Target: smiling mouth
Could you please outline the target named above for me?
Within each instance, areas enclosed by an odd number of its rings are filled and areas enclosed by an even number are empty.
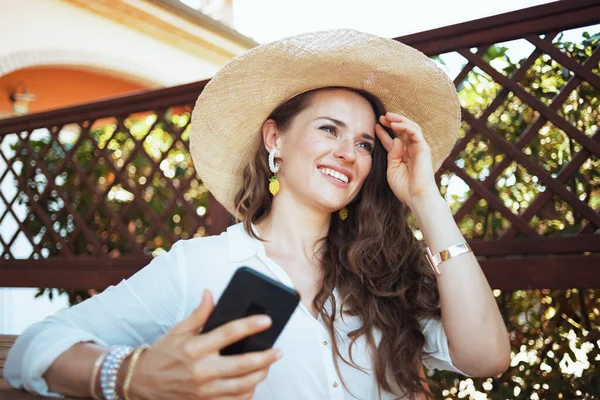
[[[319,171],[325,175],[331,176],[332,177],[343,183],[348,183],[349,181],[349,177],[337,171],[333,170],[329,168],[319,168]]]

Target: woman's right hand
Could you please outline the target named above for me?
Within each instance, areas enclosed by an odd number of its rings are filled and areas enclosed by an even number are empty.
[[[206,322],[214,307],[214,303],[210,293],[205,291],[200,305],[193,311],[189,317],[173,327],[170,331],[142,353],[134,373],[129,391],[130,399],[251,399],[257,384],[266,378],[271,365],[281,357],[281,352],[275,349],[230,356],[221,356],[219,350],[244,338],[265,330],[272,324],[269,316],[253,316],[233,321],[207,333],[199,334],[200,329]]]

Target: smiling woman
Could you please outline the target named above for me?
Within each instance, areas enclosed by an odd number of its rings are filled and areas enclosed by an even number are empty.
[[[401,43],[354,31],[315,32],[257,47],[229,63],[206,85],[193,111],[189,145],[194,164],[206,187],[240,221],[221,236],[183,240],[128,280],[25,331],[16,342],[7,361],[6,378],[12,385],[40,393],[114,398],[247,399],[390,399],[429,396],[422,366],[476,376],[494,376],[507,368],[510,354],[508,336],[494,298],[474,255],[469,250],[436,186],[433,174],[451,150],[458,133],[460,109],[454,85],[428,57]],[[271,350],[223,357],[220,350],[241,339],[270,328],[270,319],[259,316],[238,319],[208,333],[198,334],[213,309],[212,293],[220,296],[234,272],[244,265],[299,291],[302,300]],[[411,211],[417,219],[431,255],[431,263],[406,222]]]
[[[246,230],[259,240],[258,232],[273,232],[279,224],[275,219],[284,214],[291,218],[300,208],[306,224],[318,220],[320,214],[329,215],[329,230],[314,251],[299,257],[272,240],[265,242],[266,252],[290,277],[296,289],[300,292],[303,305],[315,318],[321,316],[331,338],[335,355],[345,361],[343,365],[336,362],[337,373],[344,377],[351,373],[350,348],[339,347],[336,335],[336,313],[320,313],[326,303],[336,305],[336,299],[343,299],[340,312],[350,312],[366,322],[353,336],[352,345],[362,358],[368,353],[372,354],[378,386],[386,391],[393,391],[384,372],[390,367],[399,385],[417,391],[424,339],[418,324],[419,318],[439,316],[438,298],[431,270],[421,262],[422,252],[407,223],[407,208],[399,203],[385,181],[386,153],[380,142],[375,140],[375,125],[385,111],[381,100],[366,91],[349,88],[330,87],[305,92],[280,105],[270,114],[262,129],[262,142],[244,173],[244,182],[236,197],[236,206],[243,219]],[[268,152],[277,148],[281,167],[278,173],[282,188],[274,198],[267,192],[264,183],[271,173],[267,164]],[[369,381],[357,377],[350,382],[342,381],[352,393],[366,394],[362,388],[370,387]],[[406,292],[422,292],[421,296],[412,300],[388,303],[384,299]],[[342,221],[335,212],[348,206],[349,219]],[[400,322],[386,326],[381,319]],[[397,279],[411,271],[411,279]],[[353,259],[339,256],[343,254],[354,254]],[[373,335],[377,330],[380,336],[376,341]],[[416,315],[412,311],[415,307],[421,311]],[[410,306],[400,311],[403,303]],[[398,337],[405,339],[397,343]]]

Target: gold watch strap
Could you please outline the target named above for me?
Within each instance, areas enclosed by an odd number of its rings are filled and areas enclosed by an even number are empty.
[[[472,250],[468,244],[469,243],[464,242],[451,246],[437,254],[433,255],[429,247],[426,248],[426,257],[430,264],[433,270],[437,275],[441,275],[438,265],[447,260],[456,256],[467,253],[472,252]]]

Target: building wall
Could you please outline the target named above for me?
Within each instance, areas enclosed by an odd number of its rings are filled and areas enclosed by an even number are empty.
[[[35,100],[28,103],[28,113],[32,113],[70,106],[105,99],[148,89],[149,85],[130,81],[101,72],[65,67],[47,66],[49,67],[31,67],[15,71],[0,77],[0,112],[11,110],[12,104],[9,98],[10,93],[21,93],[24,88],[30,93],[35,95]]]
[[[143,33],[136,29],[101,16],[60,0],[0,0],[0,24],[4,33],[0,36],[0,76],[25,67],[44,65],[58,65],[85,66],[120,74],[157,86],[170,86],[204,79],[213,75],[220,65],[210,62]]]

